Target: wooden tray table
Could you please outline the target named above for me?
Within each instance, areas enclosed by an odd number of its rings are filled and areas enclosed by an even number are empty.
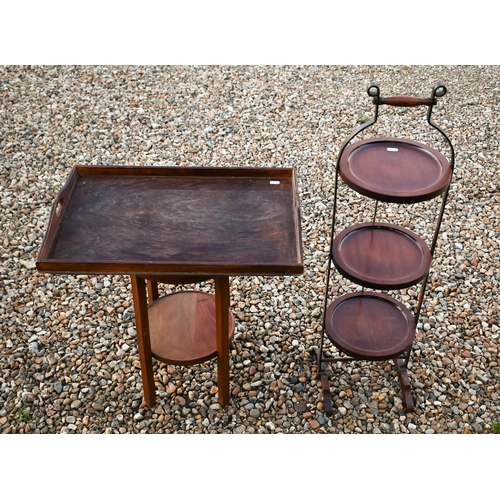
[[[54,202],[46,233],[37,261],[37,270],[48,273],[81,274],[130,275],[132,281],[140,357],[146,403],[151,406],[156,402],[151,355],[164,361],[182,364],[192,364],[218,355],[219,402],[224,406],[229,402],[229,345],[235,321],[229,310],[229,275],[297,275],[303,272],[300,209],[295,171],[290,168],[256,168],[75,166]],[[215,278],[215,301],[211,302],[197,292],[183,292],[182,305],[194,315],[203,314],[216,320],[212,329],[191,316],[189,331],[193,336],[182,353],[182,333],[178,336],[166,327],[168,320],[163,313],[179,309],[171,300],[160,299],[151,304],[148,311],[145,282],[148,277],[162,279],[170,276],[187,283],[190,277],[210,276]],[[174,323],[181,324],[177,317]]]

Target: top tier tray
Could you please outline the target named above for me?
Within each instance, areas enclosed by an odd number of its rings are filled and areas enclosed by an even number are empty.
[[[76,274],[213,275],[259,275],[301,274],[303,270],[299,202],[294,169],[287,168],[142,167],[75,166],[54,204],[45,238],[37,260],[39,271]]]
[[[418,142],[404,139],[386,138],[372,138],[355,142],[346,148],[340,160],[339,169],[342,179],[349,187],[362,194],[381,201],[400,203],[415,203],[432,199],[445,191],[451,181],[452,169],[447,159],[438,151]]]

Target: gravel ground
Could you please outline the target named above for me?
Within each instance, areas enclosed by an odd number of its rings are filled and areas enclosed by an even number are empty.
[[[473,434],[492,433],[500,420],[499,317],[500,170],[499,165],[500,67],[445,66],[278,67],[27,67],[0,67],[1,266],[0,303],[0,433],[190,433],[312,433]],[[232,277],[231,306],[238,323],[231,354],[231,401],[225,409],[217,403],[216,360],[191,367],[169,366],[154,362],[159,404],[153,408],[144,407],[130,282],[127,277],[47,275],[38,272],[34,266],[54,199],[74,164],[234,166],[279,166],[296,168],[299,177],[305,271],[300,277]],[[382,95],[407,94],[428,97],[433,84],[441,80],[449,90],[435,110],[435,120],[448,132],[456,148],[456,169],[422,313],[409,371],[417,409],[412,414],[403,412],[399,385],[391,363],[356,362],[330,366],[334,416],[326,418],[312,349],[320,340],[336,156],[345,137],[374,109],[364,89],[369,81],[379,82]],[[424,108],[382,109],[378,133],[406,133],[418,140],[436,140],[426,129]],[[414,207],[384,206],[380,217],[400,222],[428,238],[437,206],[433,201]],[[341,223],[362,222],[374,205],[342,188]],[[335,274],[331,297],[357,288]],[[399,292],[399,298],[411,306],[418,288]],[[196,288],[211,290],[211,283],[201,283]],[[397,118],[391,127],[385,116]]]

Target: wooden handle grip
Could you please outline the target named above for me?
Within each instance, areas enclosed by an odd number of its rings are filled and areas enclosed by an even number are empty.
[[[47,231],[44,237],[38,256],[36,264],[39,271],[43,271],[46,270],[45,263],[49,249],[50,249],[56,233],[68,203],[70,193],[74,186],[76,177],[75,173],[75,169],[73,169],[63,188],[58,193],[53,204],[49,215],[49,219],[47,227]]]
[[[63,195],[60,195],[57,200],[54,204],[54,213],[56,217],[60,217],[61,214],[65,203],[65,200]]]
[[[423,105],[428,106],[432,105],[432,99],[428,98],[420,98],[409,96],[394,96],[392,97],[380,97],[378,103],[381,105],[385,104],[386,105],[404,107],[414,107]]]

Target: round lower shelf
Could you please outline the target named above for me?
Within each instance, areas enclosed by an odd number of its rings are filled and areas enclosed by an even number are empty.
[[[339,171],[342,178],[351,188],[369,197],[384,201],[399,203],[414,203],[431,199],[445,191],[451,180],[452,170],[447,158],[436,150],[413,140],[390,138],[372,138],[354,142],[345,149],[339,162]]]
[[[382,360],[394,358],[405,351],[412,345],[416,331],[416,324],[412,313],[402,304],[396,300],[384,294],[373,292],[356,292],[358,293],[347,294],[332,302],[327,309],[325,327],[327,335],[334,345],[343,352],[355,358],[370,360]]]
[[[168,364],[189,365],[203,362],[217,356],[216,315],[215,295],[201,292],[183,291],[164,296],[151,303],[148,307],[151,348],[153,357]],[[231,340],[234,334],[235,323],[233,314],[228,309],[229,325],[229,339]]]
[[[390,290],[405,288],[420,282],[426,275],[431,265],[432,255],[425,241],[417,235],[405,228],[387,223],[364,223],[348,227],[335,238],[332,247],[332,256],[334,264],[341,274],[358,284],[371,288]]]

